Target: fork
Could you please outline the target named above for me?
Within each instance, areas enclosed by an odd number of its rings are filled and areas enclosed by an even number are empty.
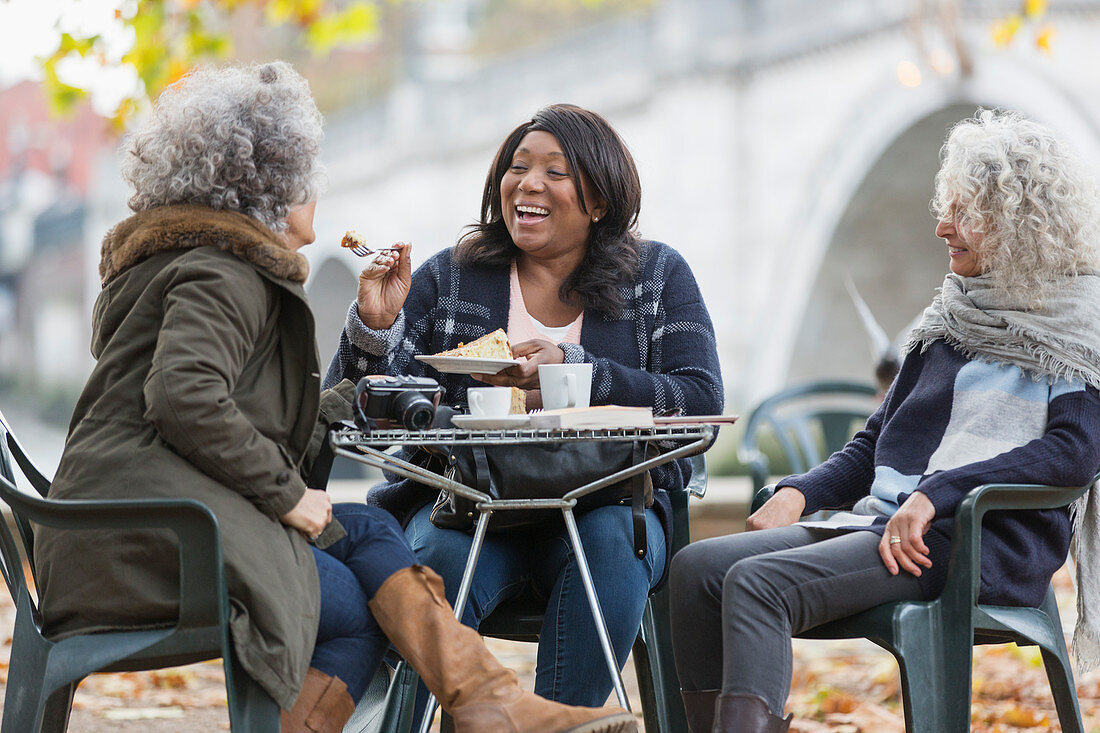
[[[359,245],[353,246],[355,247],[348,248],[352,253],[360,257],[366,257],[384,253],[391,253],[399,250],[395,247],[390,247],[374,249]]]

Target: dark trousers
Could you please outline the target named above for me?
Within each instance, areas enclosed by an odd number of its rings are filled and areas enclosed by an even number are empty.
[[[903,570],[894,577],[887,571],[877,550],[880,536],[867,530],[842,533],[796,526],[736,534],[694,542],[673,557],[670,577],[672,630],[675,660],[681,688],[687,691],[715,690],[762,696],[776,716],[782,714],[792,679],[792,635],[886,602],[921,599],[922,594],[916,578]]]
[[[324,550],[313,549],[319,575],[321,594],[321,610],[317,641],[310,666],[344,681],[353,699],[358,702],[381,663],[389,642],[373,617],[367,604],[390,575],[417,562],[395,518],[384,510],[367,504],[334,504],[333,513],[347,531],[347,536]]]

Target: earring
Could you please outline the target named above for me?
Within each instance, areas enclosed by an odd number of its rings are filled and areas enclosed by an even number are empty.
[[[599,221],[600,217],[598,216],[593,216],[592,219],[593,223],[597,223]]]

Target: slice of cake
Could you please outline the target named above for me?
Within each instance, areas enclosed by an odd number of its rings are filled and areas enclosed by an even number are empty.
[[[512,351],[505,332],[501,328],[493,332],[479,338],[467,344],[460,343],[457,348],[436,354],[436,356],[461,357],[466,357],[490,359],[514,359]]]
[[[348,230],[341,241],[339,246],[346,248],[353,248],[357,246],[363,247],[367,249],[371,249],[362,236],[356,230]]]
[[[518,414],[522,415],[526,414],[526,394],[525,390],[511,386],[511,404],[509,414]]]

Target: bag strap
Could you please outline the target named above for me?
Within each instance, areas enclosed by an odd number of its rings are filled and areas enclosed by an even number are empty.
[[[479,445],[472,446],[472,452],[475,464],[475,481],[477,490],[488,494],[491,485],[489,466],[485,446]]]
[[[631,478],[631,492],[632,496],[631,507],[634,542],[634,552],[637,558],[643,558],[647,551],[647,535],[645,515],[645,486],[646,472],[642,472]],[[635,466],[645,460],[645,447],[643,441],[634,441],[633,448],[632,465]]]
[[[306,480],[306,485],[311,488],[325,490],[329,479],[335,456],[328,434],[331,429],[340,423],[334,422],[327,425],[325,435],[318,453],[313,462],[310,473]]]

